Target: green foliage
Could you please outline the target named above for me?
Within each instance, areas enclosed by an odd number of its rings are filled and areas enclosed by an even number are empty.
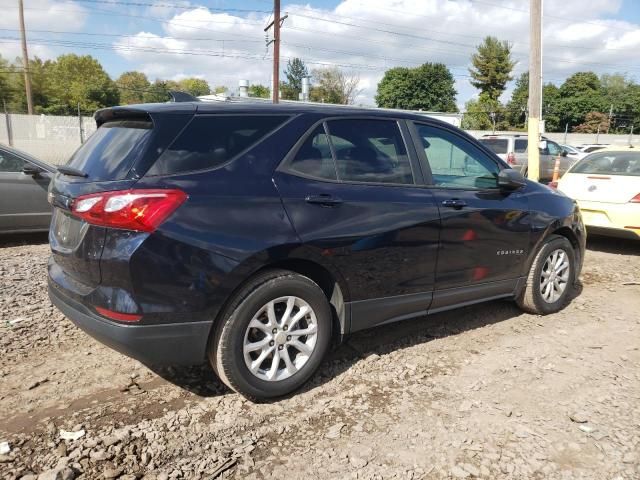
[[[472,78],[470,82],[484,94],[494,100],[498,100],[500,96],[504,91],[507,83],[512,79],[511,73],[516,63],[511,57],[511,45],[505,41],[501,41],[496,38],[488,35],[477,48],[477,52],[473,54],[471,58],[472,66],[469,71]]]
[[[512,93],[511,98],[506,107],[507,120],[510,126],[517,129],[521,129],[525,128],[525,119],[528,108],[529,72],[524,72],[517,78],[514,89]]]
[[[266,86],[259,84],[254,84],[249,86],[248,92],[250,97],[263,98],[269,98],[271,94],[270,89]]]
[[[178,90],[185,92],[197,97],[197,96],[208,95],[211,91],[209,85],[207,81],[203,79],[192,77],[183,79],[178,82]]]
[[[46,70],[50,95],[48,105],[43,109],[44,113],[64,115],[72,115],[77,114],[78,108],[84,113],[91,113],[100,108],[119,104],[119,93],[117,87],[96,59],[88,55],[80,56],[73,54],[60,55]]]
[[[545,130],[548,132],[564,131],[565,124],[562,124],[560,100],[560,89],[556,86],[550,83],[543,86],[543,104],[542,109],[545,122]]]
[[[462,123],[462,129],[479,130],[490,130],[494,129],[494,121],[496,130],[503,130],[509,128],[506,119],[507,115],[507,111],[498,100],[492,98],[487,94],[481,93],[477,100],[473,99],[468,101],[465,105],[465,112]]]
[[[443,63],[426,63],[416,68],[397,67],[386,71],[378,86],[376,100],[378,106],[386,108],[394,108],[416,110],[423,110],[447,112],[457,112],[456,93],[454,86],[454,79],[448,68]]]
[[[169,80],[160,80],[158,79],[150,85],[148,91],[143,96],[144,103],[161,103],[169,101],[171,99],[169,92],[173,90],[181,90],[177,82]]]
[[[317,102],[340,104],[352,104],[360,91],[359,86],[360,81],[359,76],[346,74],[336,67],[317,69],[312,72],[314,84],[310,91],[310,100]]]
[[[302,91],[302,78],[309,76],[309,72],[305,64],[301,59],[296,57],[288,61],[285,71],[286,80],[285,84],[285,88],[280,88],[283,99],[293,100],[297,100],[300,92]]]
[[[586,114],[584,123],[581,124],[574,128],[574,131],[580,133],[588,133],[607,132],[609,123],[608,115],[600,112],[590,112]]]
[[[130,71],[124,73],[115,81],[120,93],[120,103],[124,105],[143,103],[145,94],[149,88],[150,83],[144,73],[136,71]]]

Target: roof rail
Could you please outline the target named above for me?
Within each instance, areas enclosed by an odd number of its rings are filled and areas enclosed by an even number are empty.
[[[195,97],[188,93],[180,91],[169,91],[169,95],[171,96],[171,102],[177,103],[178,102],[196,102],[200,101],[199,99]]]

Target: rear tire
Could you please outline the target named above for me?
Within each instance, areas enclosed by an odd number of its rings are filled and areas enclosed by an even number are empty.
[[[232,389],[250,399],[256,401],[287,395],[302,386],[318,368],[329,346],[331,337],[332,317],[330,306],[324,293],[317,284],[308,278],[292,272],[283,270],[272,270],[258,275],[247,283],[232,299],[222,318],[209,347],[209,361],[222,381]]]
[[[524,289],[516,299],[516,303],[526,312],[541,315],[546,315],[560,311],[569,303],[570,294],[575,282],[576,263],[574,248],[567,238],[557,235],[551,235],[539,250],[531,266]]]

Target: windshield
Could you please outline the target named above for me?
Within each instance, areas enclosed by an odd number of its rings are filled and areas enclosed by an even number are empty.
[[[67,164],[67,166],[77,169],[87,174],[89,181],[120,180],[124,179],[136,160],[144,150],[152,128],[152,121],[142,120],[119,120],[105,123],[76,151]]]
[[[506,154],[508,149],[508,141],[509,140],[505,139],[483,138],[479,140],[483,145],[487,147],[495,153],[498,154]]]
[[[640,152],[633,152],[626,151],[622,152],[600,152],[594,153],[586,157],[575,165],[570,173],[593,174],[618,175],[635,176],[640,176]]]

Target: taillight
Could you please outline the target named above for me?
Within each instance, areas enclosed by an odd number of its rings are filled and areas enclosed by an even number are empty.
[[[105,192],[80,196],[74,200],[71,210],[73,215],[95,225],[113,228],[147,232],[152,232],[178,208],[186,200],[187,196],[182,190],[146,189],[131,189],[133,190]]]
[[[638,194],[630,200],[630,203],[640,203],[640,193]]]
[[[516,163],[515,153],[514,152],[510,152],[507,156],[507,162],[508,164],[513,165]]]

